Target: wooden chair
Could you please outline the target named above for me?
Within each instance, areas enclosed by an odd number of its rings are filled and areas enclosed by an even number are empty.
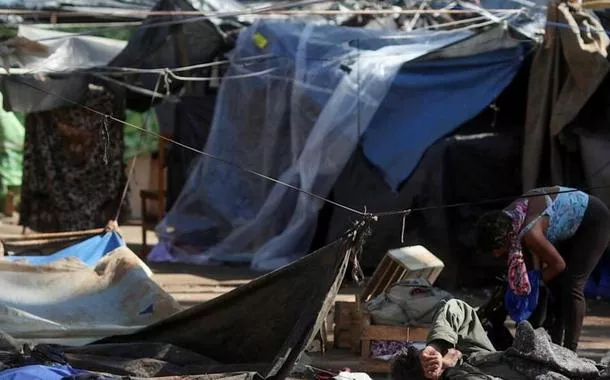
[[[166,165],[166,142],[163,138],[159,138],[158,158],[157,160],[158,164],[156,169],[157,189],[145,189],[140,191],[142,219],[141,223],[142,231],[142,247],[140,256],[144,257],[148,254],[149,250],[147,242],[147,231],[154,231],[156,227],[161,220],[164,214],[167,196],[166,179],[164,169]],[[155,205],[152,209],[148,207],[150,202]],[[163,136],[167,138],[170,136]]]

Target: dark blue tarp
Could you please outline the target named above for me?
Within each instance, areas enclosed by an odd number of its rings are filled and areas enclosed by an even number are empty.
[[[27,366],[13,368],[0,372],[0,380],[59,380],[83,373],[86,371],[77,370],[68,365],[56,365],[52,366],[38,365],[29,365]]]
[[[520,42],[499,26],[481,33],[474,30],[439,31],[423,30],[403,33],[292,22],[260,21],[241,31],[232,57],[233,61],[222,82],[205,151],[251,171],[201,156],[195,161],[188,180],[174,205],[157,228],[160,242],[147,258],[153,261],[178,261],[199,264],[210,262],[242,262],[262,270],[276,269],[297,259],[309,250],[322,204],[320,200],[254,175],[252,171],[280,180],[285,184],[323,196],[328,195],[345,165],[363,138],[369,158],[396,184],[407,177],[427,147],[490,103],[503,86],[511,80],[520,63]],[[422,122],[423,115],[439,112],[439,104],[446,108],[443,123],[430,116]],[[417,143],[417,151],[410,152],[409,165],[394,161]],[[389,140],[388,156],[379,150]],[[420,135],[403,134],[407,127]],[[451,62],[433,61],[441,56]],[[458,101],[450,108],[444,103]]]
[[[377,111],[363,137],[363,147],[365,155],[375,165],[381,169],[388,184],[395,190],[412,173],[426,149],[440,138],[450,133],[462,124],[477,115],[497,97],[512,80],[521,66],[523,55],[522,47],[518,46],[514,48],[498,50],[470,56],[447,59],[408,62],[397,75],[388,93]]]
[[[112,231],[104,234],[95,236],[68,247],[48,256],[8,256],[4,257],[5,260],[14,261],[24,261],[33,265],[47,265],[66,258],[75,257],[90,267],[95,266],[99,260],[117,248],[125,245],[124,241],[118,233]]]

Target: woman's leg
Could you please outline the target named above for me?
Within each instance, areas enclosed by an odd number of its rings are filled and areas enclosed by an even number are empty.
[[[610,213],[607,207],[596,197],[590,195],[589,204],[580,228],[570,242],[570,251],[566,258],[567,267],[562,279],[560,300],[562,308],[562,318],[565,324],[564,346],[572,350],[576,350],[581,333],[584,318],[586,311],[586,303],[584,295],[585,285],[607,247],[610,239]]]
[[[528,319],[528,321],[532,326],[535,330],[536,329],[543,326],[549,316],[549,306],[550,290],[546,287],[540,287],[539,290],[538,304],[532,314]]]

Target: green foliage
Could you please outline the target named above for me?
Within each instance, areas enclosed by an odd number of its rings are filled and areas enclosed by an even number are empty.
[[[15,37],[17,34],[17,28],[16,26],[12,26],[0,24],[0,41],[6,40]]]

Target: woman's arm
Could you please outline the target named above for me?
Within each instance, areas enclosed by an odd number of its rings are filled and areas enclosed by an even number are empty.
[[[544,282],[548,284],[553,279],[564,271],[566,267],[566,263],[560,254],[551,242],[545,237],[543,229],[542,223],[537,223],[523,238],[523,242],[532,253],[541,261],[543,265],[546,264],[546,268],[542,269],[542,277]]]

